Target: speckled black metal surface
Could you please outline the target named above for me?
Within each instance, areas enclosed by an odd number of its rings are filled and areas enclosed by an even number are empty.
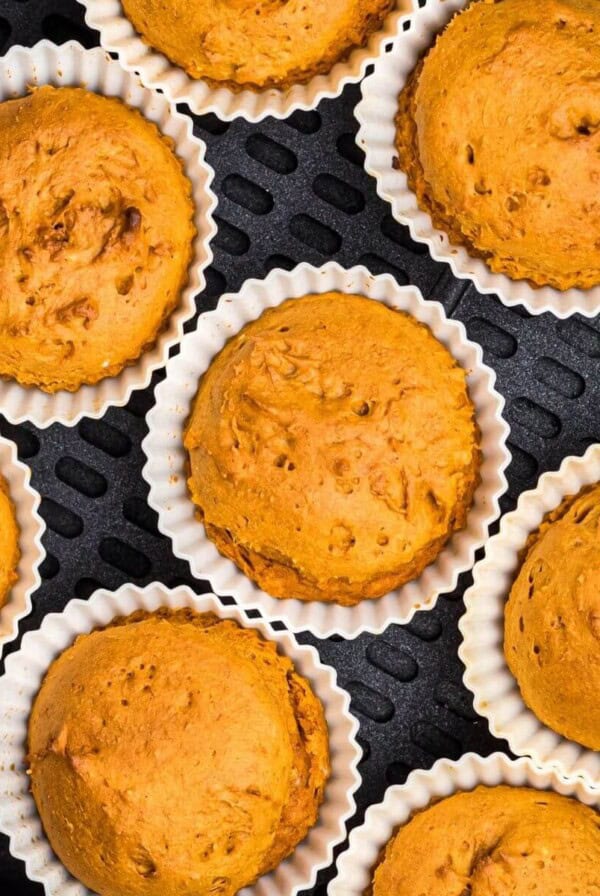
[[[332,258],[345,265],[364,263],[375,272],[390,271],[402,284],[412,280],[429,297],[441,300],[449,314],[464,321],[470,336],[482,344],[487,362],[497,371],[499,388],[507,400],[506,417],[511,425],[509,491],[501,503],[505,511],[543,470],[557,467],[566,454],[579,454],[600,436],[600,324],[578,318],[563,322],[504,308],[496,299],[480,297],[470,285],[455,280],[446,266],[432,262],[423,247],[412,242],[406,229],[394,222],[362,167],[362,157],[355,144],[353,111],[360,89],[351,86],[338,100],[324,102],[315,112],[296,114],[286,122],[224,124],[212,117],[196,119],[196,131],[208,144],[208,161],[215,167],[219,228],[206,291],[198,300],[199,311],[213,308],[221,291],[238,289],[246,278],[304,260],[317,264]],[[157,533],[155,514],[147,507],[140,443],[146,432],[144,416],[153,401],[151,389],[136,394],[126,408],[110,411],[102,421],[84,421],[72,430],[57,426],[41,432],[29,425],[14,427],[0,420],[0,431],[17,442],[21,458],[33,468],[33,483],[43,496],[42,513],[48,526],[42,586],[34,598],[34,612],[21,626],[21,632],[37,627],[46,612],[60,610],[72,596],[87,597],[98,585],[113,588],[128,580],[143,584],[157,578],[170,585],[185,582],[202,591],[205,584],[191,580],[186,563],[173,558],[169,542]],[[503,746],[490,736],[486,723],[474,714],[469,693],[462,687],[462,669],[457,653],[465,576],[457,592],[440,600],[435,611],[419,614],[407,628],[392,627],[381,636],[364,635],[351,643],[335,637],[323,642],[305,634],[301,639],[316,644],[324,660],[336,666],[341,684],[350,691],[364,750],[356,823],[370,803],[380,799],[388,783],[402,782],[413,767],[428,767],[440,756],[456,757],[470,749],[485,754]],[[85,27],[82,7],[74,0],[0,0],[0,52],[14,43],[32,44],[44,36],[59,43],[72,38],[92,47],[97,36]],[[9,856],[5,839],[0,838],[0,896],[40,896],[43,888],[26,880],[22,864]],[[332,870],[321,874],[315,893],[322,895]]]

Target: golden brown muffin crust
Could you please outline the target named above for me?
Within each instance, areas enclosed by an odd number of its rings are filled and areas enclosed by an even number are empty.
[[[9,598],[11,589],[17,579],[17,569],[20,558],[19,538],[20,534],[13,503],[10,496],[8,485],[5,479],[0,474],[0,609],[5,605]]]
[[[154,614],[136,613],[107,628],[82,636],[51,665],[32,709],[28,743],[33,793],[49,841],[62,862],[83,883],[102,896],[231,896],[289,855],[315,822],[329,771],[327,729],[323,709],[307,682],[296,673],[291,662],[256,632],[210,614],[164,610]]]
[[[47,391],[68,390],[114,375],[152,345],[177,302],[187,277],[194,232],[191,187],[169,142],[136,110],[130,109],[117,99],[102,97],[78,88],[41,87],[25,97],[0,103],[0,289],[3,299],[0,315],[0,375]]]
[[[600,182],[599,156],[600,150],[600,4],[595,0],[478,0],[454,17],[409,80],[400,98],[397,126],[398,161],[421,205],[454,243],[465,245],[471,254],[482,257],[493,271],[562,290],[574,287],[587,289],[600,283],[600,203],[596,198]]]
[[[210,539],[251,578],[273,596],[354,604],[364,598],[377,597],[414,578],[433,560],[454,531],[463,528],[478,480],[480,455],[473,407],[467,389],[465,372],[424,325],[407,315],[360,296],[330,293],[289,300],[265,313],[230,340],[202,378],[183,440],[190,459],[189,487]]]
[[[329,72],[336,62],[345,60],[355,48],[365,46],[372,34],[381,28],[385,17],[396,5],[395,0],[265,0],[171,0],[123,0],[124,11],[144,40],[185,70],[193,78],[202,79],[237,90],[248,88],[257,90],[273,87],[285,89],[294,84],[306,82],[316,75]]]
[[[500,786],[492,788],[479,787],[473,791],[457,793],[414,815],[389,842],[382,861],[375,871],[372,889],[373,896],[522,896],[575,896],[596,896],[600,889],[600,817],[596,811],[574,800],[546,791]]]
[[[518,684],[524,701],[541,721],[557,732],[594,750],[600,749],[600,707],[598,701],[600,678],[598,659],[600,648],[600,567],[597,559],[600,531],[600,484],[567,498],[551,513],[547,515],[538,530],[530,536],[505,609],[504,651],[508,665]]]

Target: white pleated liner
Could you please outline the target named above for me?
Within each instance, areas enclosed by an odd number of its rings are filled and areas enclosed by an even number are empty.
[[[30,87],[48,84],[56,86],[79,86],[106,96],[118,97],[130,106],[136,108],[174,142],[174,151],[183,163],[186,175],[191,183],[195,212],[194,222],[197,230],[187,284],[163,331],[159,334],[155,345],[119,374],[102,380],[97,385],[84,385],[75,392],[61,391],[50,395],[34,387],[24,387],[11,380],[0,380],[0,406],[4,415],[15,424],[29,420],[39,427],[46,427],[55,422],[74,426],[83,416],[100,418],[110,406],[122,406],[128,401],[133,391],[147,387],[154,371],[165,364],[170,349],[182,336],[184,323],[195,314],[195,297],[205,286],[204,270],[212,260],[210,242],[216,230],[212,214],[217,202],[211,188],[214,172],[205,161],[205,147],[202,141],[194,137],[191,120],[180,113],[161,96],[144,87],[137,76],[128,73],[102,49],[87,50],[74,41],[57,46],[44,39],[32,48],[14,46],[0,61],[0,101],[25,95]]]
[[[536,766],[528,759],[511,760],[504,753],[495,753],[485,758],[469,752],[456,762],[440,758],[429,771],[416,770],[409,775],[405,784],[388,787],[382,802],[367,808],[364,823],[350,833],[348,848],[337,859],[337,874],[329,885],[328,896],[363,896],[372,879],[381,852],[398,827],[408,821],[414,812],[425,808],[434,801],[461,791],[471,791],[479,785],[491,787],[502,785],[532,788],[574,798],[587,805],[600,810],[600,791],[595,790],[580,779],[560,776],[553,770]],[[410,863],[411,857],[406,855],[406,861]]]
[[[0,656],[4,644],[16,637],[18,630],[18,622],[30,613],[32,606],[31,597],[41,583],[39,567],[45,556],[45,552],[41,540],[46,526],[39,515],[40,495],[30,486],[31,470],[18,460],[16,444],[0,436],[0,474],[7,482],[19,529],[19,540],[20,558],[17,568],[17,579],[10,590],[5,604],[0,609]]]
[[[102,48],[117,53],[122,66],[129,71],[138,72],[143,82],[151,88],[163,90],[167,98],[174,103],[186,103],[194,114],[214,113],[223,120],[232,120],[239,116],[251,122],[258,122],[270,116],[280,119],[287,118],[293,111],[314,109],[324,99],[339,96],[346,85],[360,81],[366,70],[396,33],[398,20],[412,8],[413,0],[397,0],[394,8],[386,17],[380,30],[371,35],[366,46],[352,51],[347,60],[336,63],[329,73],[317,75],[305,84],[296,84],[285,90],[272,88],[259,91],[247,89],[236,91],[224,86],[212,87],[204,81],[191,78],[185,71],[143,41],[125,14],[120,0],[78,0],[86,9],[85,20],[89,27],[99,30]]]
[[[395,118],[398,110],[398,97],[421,56],[434,44],[436,38],[456,12],[468,6],[471,0],[425,0],[424,6],[398,22],[397,32],[390,51],[379,55],[373,72],[361,83],[362,99],[356,106],[355,114],[360,126],[356,140],[365,155],[365,169],[375,178],[378,195],[390,202],[395,219],[408,226],[413,239],[428,246],[431,255],[434,259],[448,263],[457,278],[473,281],[479,293],[497,295],[506,306],[523,305],[532,315],[548,311],[563,320],[576,312],[591,318],[600,312],[600,285],[588,290],[572,289],[562,292],[549,286],[536,288],[524,280],[514,280],[503,274],[492,272],[482,259],[470,256],[466,248],[452,244],[446,233],[434,227],[430,216],[419,208],[416,195],[408,186],[406,175],[395,167],[397,159]],[[410,22],[410,30],[404,31],[406,22]]]
[[[439,302],[425,301],[415,286],[399,286],[390,275],[373,276],[363,266],[345,270],[334,262],[317,269],[303,262],[290,272],[275,269],[263,280],[248,280],[239,293],[222,296],[215,311],[200,316],[196,329],[184,337],[179,354],[168,362],[166,379],[155,390],[156,403],[147,416],[149,432],[142,446],[148,460],[142,472],[150,487],[148,503],[158,512],[160,530],[171,538],[175,555],[187,560],[196,578],[207,579],[217,595],[232,595],[244,609],[258,609],[267,620],[281,620],[294,631],[308,630],[323,638],[336,634],[351,638],[366,630],[380,633],[391,623],[407,623],[417,610],[432,607],[440,594],[455,589],[459,573],[471,568],[476,550],[485,542],[490,524],[499,514],[498,500],[507,487],[504,472],[510,458],[505,444],[509,429],[502,418],[504,401],[494,388],[495,373],[483,364],[481,348],[467,339],[463,323],[449,320]],[[433,563],[415,580],[381,598],[364,601],[354,607],[343,607],[337,604],[274,598],[264,592],[216,549],[198,518],[187,487],[187,457],[182,436],[201,377],[225,342],[265,310],[291,297],[333,291],[361,294],[407,312],[425,324],[468,373],[468,385],[481,433],[482,479],[464,529],[454,535]]]
[[[279,652],[291,658],[296,670],[309,681],[324,707],[329,733],[331,773],[317,822],[294,852],[272,872],[260,878],[256,884],[241,891],[240,896],[295,896],[299,891],[313,886],[319,870],[332,864],[334,846],[345,839],[347,821],[355,812],[354,794],[361,782],[357,767],[361,752],[356,742],[358,723],[349,712],[349,695],[337,685],[335,669],[322,664],[314,647],[299,645],[291,633],[273,630],[269,624],[259,620],[250,620],[235,606],[224,607],[213,594],[195,595],[187,586],[171,589],[156,582],[142,589],[126,584],[114,593],[99,589],[88,601],[71,600],[62,613],[46,615],[39,630],[25,634],[19,651],[7,657],[4,676],[0,677],[0,831],[9,836],[11,854],[25,861],[28,878],[44,885],[46,896],[93,896],[89,890],[70,875],[54,854],[44,834],[32,795],[25,760],[27,729],[32,703],[51,662],[72,643],[78,635],[109,624],[114,618],[140,610],[152,612],[161,607],[190,607],[198,612],[212,611],[221,618],[233,619],[244,627],[257,629],[267,640],[276,642]]]
[[[521,494],[515,510],[502,518],[498,534],[488,541],[483,559],[476,564],[473,571],[473,584],[465,594],[466,612],[458,623],[464,641],[459,648],[459,655],[465,666],[464,683],[474,695],[474,706],[477,712],[488,720],[491,731],[496,737],[506,739],[513,753],[532,757],[535,762],[555,767],[563,774],[579,774],[600,785],[600,754],[568,740],[544,725],[524,703],[516,680],[508,668],[504,656],[504,617],[505,605],[515,576],[520,566],[519,556],[530,534],[538,528],[546,514],[556,508],[565,496],[577,494],[583,487],[600,482],[600,444],[589,446],[583,457],[567,457],[556,472],[542,474],[536,488]]]

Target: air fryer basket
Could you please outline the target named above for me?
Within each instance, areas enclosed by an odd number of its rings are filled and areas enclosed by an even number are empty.
[[[414,282],[427,297],[441,300],[448,314],[465,322],[469,336],[483,345],[486,362],[495,369],[511,427],[509,489],[502,502],[504,512],[514,506],[518,493],[532,486],[541,472],[558,467],[564,455],[582,453],[589,443],[600,439],[600,323],[576,317],[563,321],[503,307],[495,298],[481,297],[468,283],[457,281],[446,266],[430,260],[426,248],[412,242],[406,229],[394,222],[385,203],[376,196],[374,182],[363,170],[353,113],[360,89],[353,85],[337,100],[323,102],[316,111],[297,113],[283,123],[269,119],[255,126],[240,120],[228,125],[211,116],[195,119],[195,132],[206,141],[219,201],[213,263],[207,274],[207,288],[198,300],[199,311],[213,308],[221,292],[238,290],[244,280],[305,260],[317,265],[332,258],[347,266],[362,262],[375,273],[389,272],[401,283]],[[56,425],[43,432],[28,424],[14,427],[0,418],[0,433],[17,441],[20,458],[33,468],[33,484],[43,496],[41,512],[47,524],[43,584],[34,597],[34,613],[20,625],[21,633],[38,626],[45,613],[59,610],[74,596],[86,598],[99,586],[115,588],[127,580],[142,585],[157,578],[170,586],[184,582],[202,592],[205,584],[191,579],[186,563],[173,557],[168,540],[158,534],[155,515],[146,504],[147,488],[141,476],[144,417],[153,400],[153,388],[135,394],[126,408],[111,410],[101,421],[84,420],[72,430]],[[340,683],[349,690],[364,752],[356,824],[369,804],[380,800],[388,783],[402,783],[412,768],[427,768],[440,756],[456,758],[469,749],[484,754],[507,747],[490,736],[485,722],[473,713],[471,696],[462,684],[457,622],[463,610],[461,597],[470,577],[464,576],[456,592],[441,599],[434,611],[419,613],[407,627],[393,626],[380,636],[364,635],[354,641],[301,635],[299,639],[316,645],[324,661],[337,667]],[[74,0],[0,0],[0,52],[17,42],[28,46],[45,37],[59,43],[72,38],[87,46],[97,45],[97,36],[84,25],[83,8]],[[0,838],[0,892],[12,896],[42,896],[42,887],[26,880],[23,865],[9,856],[6,840]],[[332,870],[328,869],[313,892],[322,895]]]

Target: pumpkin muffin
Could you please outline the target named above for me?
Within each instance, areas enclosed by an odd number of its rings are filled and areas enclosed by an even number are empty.
[[[598,659],[600,648],[600,569],[598,561],[598,549],[600,530],[600,484],[565,499],[556,510],[547,515],[539,529],[530,536],[505,609],[505,654],[508,665],[518,684],[524,701],[541,721],[560,734],[594,750],[600,750],[600,708],[598,701],[600,674]]]
[[[129,108],[118,99],[102,97],[79,88],[43,86],[24,97],[0,103],[0,289],[3,299],[0,315],[0,376],[52,392],[62,389],[72,391],[118,373],[152,345],[178,300],[187,275],[194,232],[191,187],[169,141],[137,111]]]
[[[350,606],[365,598],[376,598],[418,576],[437,556],[454,531],[464,527],[477,483],[480,460],[479,437],[464,371],[425,325],[376,301],[354,295],[329,293],[288,300],[243,328],[216,357],[201,380],[183,439],[190,465],[189,488],[210,540],[271,596],[338,602]]]
[[[496,3],[476,0],[452,19],[410,78],[400,98],[397,126],[398,161],[422,209],[430,214],[435,225],[475,256],[481,257],[493,271],[540,286],[588,289],[600,283],[600,168],[598,163],[600,150],[600,4],[595,0],[506,0]]]
[[[11,588],[17,579],[17,567],[20,559],[19,536],[20,535],[13,504],[10,497],[8,486],[4,478],[0,475],[0,609],[5,605],[9,597]]]
[[[307,82],[315,75],[329,72],[338,61],[344,61],[354,49],[366,46],[371,34],[380,29],[386,16],[396,5],[396,0],[292,0],[288,3],[277,0],[199,0],[191,4],[188,0],[122,0],[124,11],[145,42],[167,56],[169,60],[182,68],[194,79],[202,79],[237,90],[248,88],[258,90],[272,87],[286,89],[295,84]]]
[[[373,875],[372,896],[497,896],[529,896],[534,892],[544,896],[564,896],[576,893],[580,896],[595,896],[600,890],[600,817],[595,810],[576,801],[550,792],[504,786],[491,788],[479,787],[473,791],[457,793],[416,814],[397,833],[386,847],[383,859]]]
[[[295,848],[315,823],[329,771],[328,736],[323,709],[307,681],[295,672],[292,662],[256,632],[210,614],[163,610],[153,614],[137,613],[107,628],[79,637],[50,667],[33,706],[28,737],[32,790],[49,843],[69,871],[99,896],[231,896],[274,867]]]

